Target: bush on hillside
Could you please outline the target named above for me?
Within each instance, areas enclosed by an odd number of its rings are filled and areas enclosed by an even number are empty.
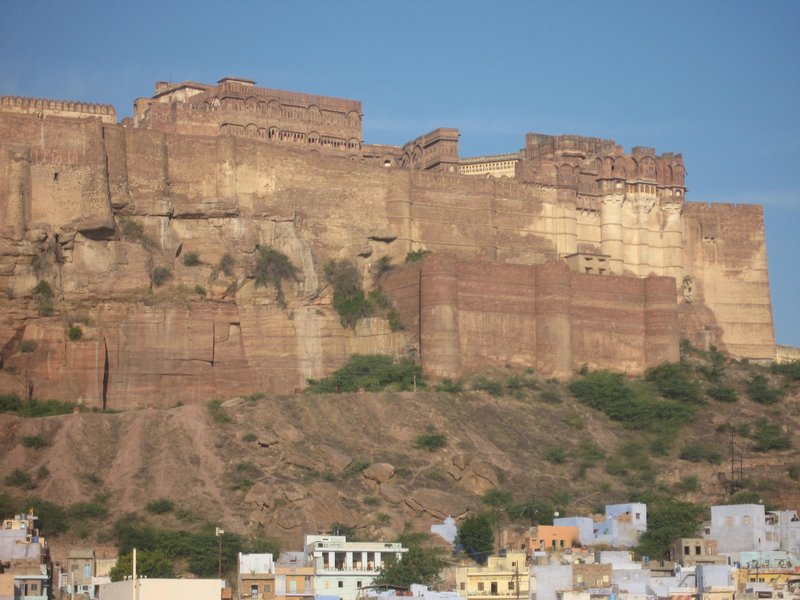
[[[416,382],[416,387],[424,387],[421,368],[412,364],[395,362],[392,357],[384,355],[352,355],[344,367],[325,378],[317,380],[308,379],[308,390],[315,393],[356,392],[360,389],[371,392],[381,391],[388,388],[400,390],[411,390]]]
[[[758,403],[766,405],[774,404],[780,401],[782,394],[780,390],[770,385],[769,381],[762,375],[754,375],[748,383],[747,390],[750,399]]]
[[[282,287],[283,281],[288,280],[295,281],[300,270],[292,264],[287,256],[281,252],[270,247],[259,249],[254,272],[255,284],[258,287],[272,285],[276,292],[276,298],[278,305],[282,308],[286,308],[286,302]]]
[[[631,429],[655,430],[678,426],[690,420],[696,410],[695,404],[673,400],[656,398],[645,389],[636,389],[628,383],[624,375],[602,370],[590,372],[569,384],[569,391],[581,402],[606,414],[612,419]]]
[[[653,384],[661,395],[668,398],[684,402],[695,403],[701,402],[701,388],[691,372],[691,367],[684,363],[665,363],[647,370],[645,379]]]

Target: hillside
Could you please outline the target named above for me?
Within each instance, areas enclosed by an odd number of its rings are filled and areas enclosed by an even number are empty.
[[[673,429],[638,427],[629,430],[572,396],[568,382],[542,381],[531,374],[496,371],[466,383],[474,390],[452,393],[437,391],[323,394],[304,394],[291,397],[249,397],[210,405],[141,410],[118,413],[80,413],[38,419],[1,414],[4,492],[36,507],[36,497],[64,506],[82,506],[61,540],[85,537],[109,541],[114,520],[125,513],[135,512],[146,522],[170,528],[195,528],[204,523],[221,523],[230,532],[276,539],[285,547],[298,547],[305,533],[328,530],[335,524],[354,528],[361,537],[393,538],[408,527],[423,530],[449,514],[457,516],[487,508],[481,497],[489,488],[510,492],[522,505],[534,495],[541,513],[557,508],[562,514],[584,513],[642,492],[659,493],[707,505],[727,500],[723,479],[730,476],[731,425],[736,431],[735,478],[743,483],[738,497],[763,499],[769,506],[800,507],[800,459],[795,448],[756,452],[759,418],[779,426],[769,434],[791,442],[800,424],[798,381],[763,367],[735,363],[717,364],[717,375],[701,352],[682,370],[707,391],[714,385],[729,385],[739,399],[733,403],[705,399],[690,422]],[[783,397],[776,404],[762,405],[748,398],[746,388],[756,374]],[[173,501],[165,515],[147,504],[158,498]],[[506,514],[503,520],[525,524],[525,514]],[[654,385],[632,380],[621,385],[641,390]],[[598,373],[574,379],[588,381]],[[18,479],[22,470],[31,481]]]

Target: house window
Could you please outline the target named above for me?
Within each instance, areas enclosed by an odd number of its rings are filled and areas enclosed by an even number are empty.
[[[360,581],[357,581],[357,588],[361,588],[362,586],[362,581],[358,580]]]
[[[686,556],[690,554],[690,548],[687,544],[687,546],[684,546],[684,555]]]
[[[339,588],[343,588],[343,581],[341,580],[338,581],[338,586]]]
[[[742,524],[745,525],[749,525],[750,523],[750,517],[746,515],[744,516],[743,517]]]
[[[728,526],[732,526],[733,524],[733,517],[731,516],[729,516],[725,518],[725,525]]]
[[[695,547],[695,553],[696,555],[700,555],[702,554],[701,547],[699,545]]]
[[[271,592],[271,584],[268,583],[264,585],[264,588],[265,594]]]
[[[484,591],[484,582],[478,582],[478,591]]]
[[[508,590],[514,591],[514,583],[513,581],[509,581],[508,584]]]
[[[584,578],[583,575],[577,575],[576,578],[576,583],[581,584],[584,582]]]
[[[636,520],[640,520],[641,518],[641,514],[639,513],[635,513],[635,518]]]
[[[256,584],[252,584],[250,594],[251,598],[258,598],[258,585]]]
[[[465,590],[466,588],[466,584],[465,582],[461,582],[460,585],[460,590]]]

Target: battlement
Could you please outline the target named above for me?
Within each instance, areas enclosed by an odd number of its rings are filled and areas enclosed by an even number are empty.
[[[82,117],[99,116],[104,123],[116,123],[116,113],[114,107],[111,105],[64,100],[11,96],[0,96],[0,111],[8,112],[29,113],[58,116]]]
[[[686,202],[686,210],[690,212],[701,213],[738,214],[736,215],[763,215],[763,205],[742,203],[738,204],[731,203],[709,202]]]
[[[590,154],[596,154],[604,151],[609,152],[617,146],[614,140],[574,135],[551,135],[529,132],[525,138],[526,153],[527,157],[550,157],[565,154],[575,155],[585,158]]]

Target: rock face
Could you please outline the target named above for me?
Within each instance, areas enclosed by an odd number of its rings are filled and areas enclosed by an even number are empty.
[[[421,347],[423,367],[430,375],[457,376],[487,363],[533,365],[541,372],[564,375],[596,355],[594,366],[633,371],[676,356],[678,338],[687,337],[698,345],[715,344],[740,358],[773,358],[774,348],[761,207],[685,203],[683,158],[637,147],[628,155],[611,140],[529,134],[513,180],[460,175],[457,130],[439,129],[401,147],[362,145],[360,102],[256,88],[250,81],[226,79],[217,86],[194,84],[160,87],[154,98],[137,101],[134,121],[115,124],[113,107],[0,97],[0,390],[70,399],[110,408],[199,402],[257,392],[290,393],[337,368],[354,352],[402,355]],[[365,289],[385,284],[406,329],[393,332],[385,318],[362,319],[354,330],[341,327],[322,268],[331,259],[351,259],[363,276]],[[257,288],[252,275],[259,247],[284,252],[298,272],[282,282],[285,306],[272,285]],[[431,264],[398,269],[377,281],[386,264],[401,264],[409,251],[432,250]],[[67,337],[74,326],[83,334]]]

